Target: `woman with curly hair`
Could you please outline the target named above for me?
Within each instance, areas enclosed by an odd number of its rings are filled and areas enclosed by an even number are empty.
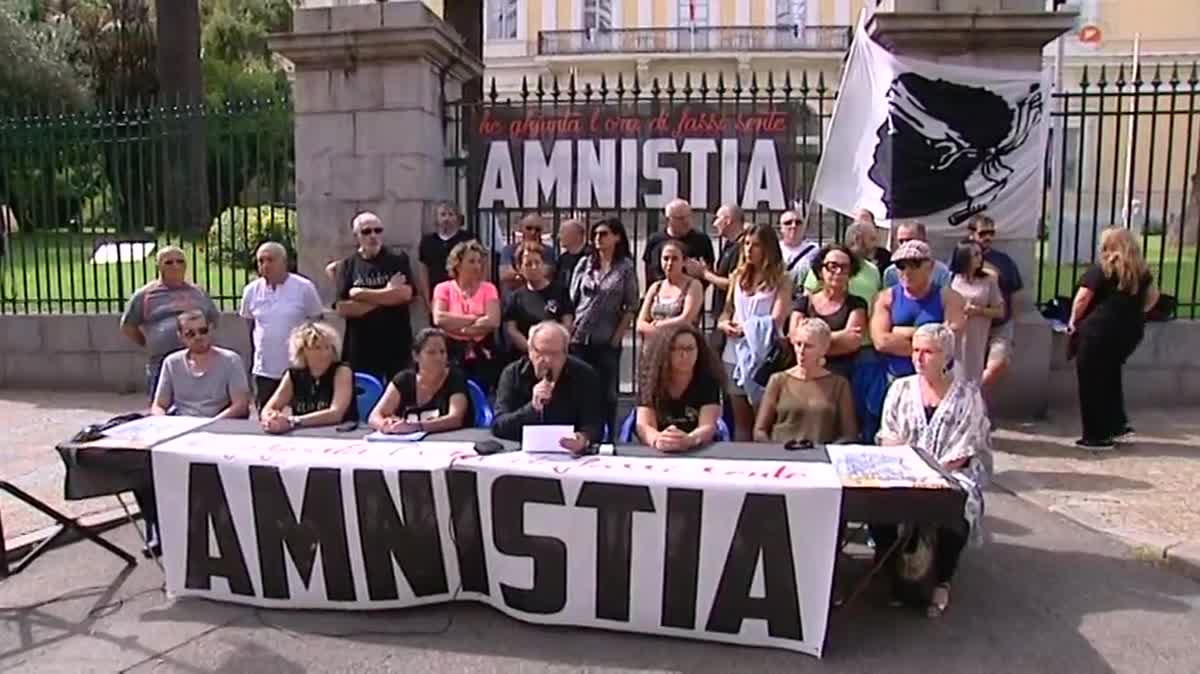
[[[446,332],[450,360],[459,366],[468,377],[475,380],[487,390],[494,388],[496,377],[496,349],[493,336],[501,321],[500,299],[496,286],[484,279],[485,250],[479,242],[472,240],[456,244],[447,258],[447,269],[451,279],[438,284],[433,291],[432,323]]]
[[[353,398],[353,373],[349,365],[341,361],[341,340],[334,328],[323,322],[310,322],[296,327],[289,335],[288,346],[290,365],[277,388],[260,413],[260,422],[264,430],[270,433],[284,433],[296,428],[332,425],[357,418],[357,410]]]
[[[1127,228],[1113,226],[1102,231],[1098,260],[1083,275],[1073,302],[1068,328],[1076,347],[1076,367],[1083,436],[1075,443],[1080,447],[1093,450],[1113,449],[1116,438],[1132,433],[1123,401],[1122,367],[1143,338],[1146,313],[1157,304],[1160,295],[1134,236]]]
[[[700,331],[691,323],[674,324],[659,331],[650,343],[642,364],[638,406],[636,410],[636,433],[643,443],[664,452],[685,451],[713,441],[717,431],[717,423],[721,413],[721,393],[724,386],[724,372],[716,355],[708,346]]]

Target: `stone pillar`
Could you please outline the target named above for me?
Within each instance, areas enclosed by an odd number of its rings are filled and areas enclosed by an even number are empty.
[[[1044,11],[1045,0],[883,0],[866,27],[874,38],[893,53],[946,63],[1001,69],[1042,69],[1044,46],[1073,26],[1074,13]],[[1014,303],[1016,338],[1015,352],[1009,372],[998,388],[992,403],[993,412],[1005,416],[1044,416],[1048,405],[1052,333],[1033,305],[1038,279],[1037,240],[1033,238],[998,240],[996,246],[1011,256],[1020,268],[1025,288]],[[943,260],[956,241],[945,239],[930,242]],[[1035,188],[1027,197],[1040,203],[1043,195]]]
[[[332,299],[333,287],[322,270],[329,261],[347,256],[355,247],[349,224],[356,211],[372,210],[385,222],[387,245],[406,251],[415,262],[416,246],[424,228],[431,227],[433,205],[450,194],[447,175],[443,101],[459,99],[462,82],[481,76],[482,63],[465,49],[461,37],[420,2],[407,1],[295,10],[292,33],[271,36],[270,48],[294,64],[295,168],[300,272],[317,282],[324,297]]]

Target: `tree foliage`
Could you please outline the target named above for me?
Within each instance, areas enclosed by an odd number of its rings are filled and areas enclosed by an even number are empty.
[[[63,107],[70,109],[83,106],[89,98],[89,78],[86,72],[78,68],[72,57],[77,37],[72,25],[64,21],[42,21],[38,4],[20,0],[0,0],[0,106]]]

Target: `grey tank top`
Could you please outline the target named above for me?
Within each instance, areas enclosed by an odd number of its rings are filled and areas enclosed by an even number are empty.
[[[695,280],[690,278],[687,284],[677,296],[669,299],[664,299],[661,294],[662,281],[656,291],[654,300],[651,306],[650,311],[652,319],[657,320],[662,320],[677,317],[683,313],[685,300],[692,284]]]

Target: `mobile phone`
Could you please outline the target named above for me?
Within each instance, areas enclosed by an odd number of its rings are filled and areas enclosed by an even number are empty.
[[[358,421],[352,420],[348,420],[350,421],[345,421],[338,425],[335,430],[338,432],[351,432],[357,429],[359,425]]]

